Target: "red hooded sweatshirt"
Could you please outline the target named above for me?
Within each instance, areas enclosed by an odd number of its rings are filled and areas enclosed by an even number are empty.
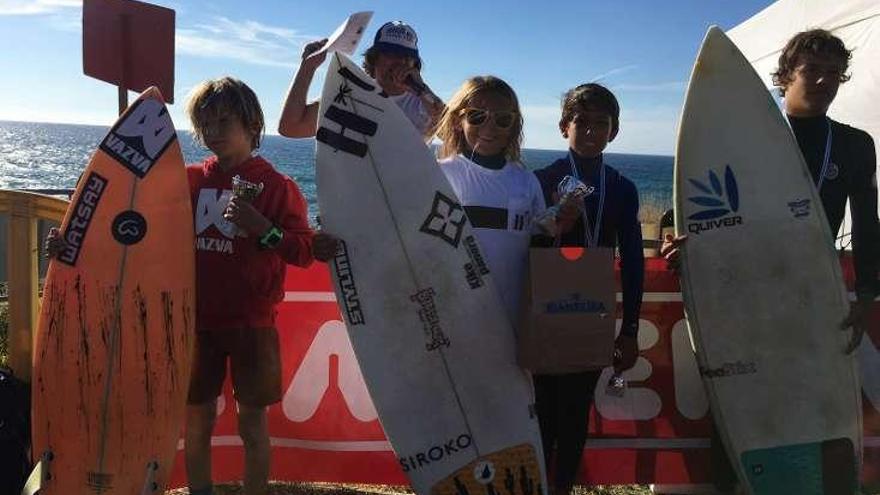
[[[196,327],[198,331],[213,331],[274,326],[276,306],[284,297],[284,280],[287,263],[306,268],[312,261],[311,248],[313,233],[308,224],[306,202],[293,180],[275,170],[271,163],[256,155],[228,171],[222,171],[215,156],[187,168],[194,216],[196,240],[196,270],[197,304]],[[251,204],[284,233],[282,241],[273,249],[262,249],[256,236],[248,234],[223,218],[224,211],[232,195],[232,178],[235,174],[250,182],[263,184],[264,188]]]

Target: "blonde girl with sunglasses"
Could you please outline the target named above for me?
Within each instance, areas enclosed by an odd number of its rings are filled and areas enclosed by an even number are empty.
[[[436,134],[443,143],[439,150],[440,166],[459,198],[475,231],[493,278],[512,321],[516,321],[534,218],[546,209],[540,184],[534,174],[525,169],[519,161],[523,122],[517,98],[512,88],[502,80],[493,76],[478,76],[467,80],[450,100],[437,126]]]

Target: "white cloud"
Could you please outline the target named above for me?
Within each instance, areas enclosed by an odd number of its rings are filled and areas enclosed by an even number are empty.
[[[651,83],[642,84],[632,83],[624,83],[611,86],[613,90],[623,92],[684,92],[686,85],[686,83],[682,81],[672,81],[674,82]]]
[[[613,75],[616,75],[634,70],[639,67],[636,65],[627,65],[616,68],[610,70],[593,77],[588,80],[591,82],[595,82],[600,83],[604,80]]]
[[[82,8],[82,0],[0,0],[0,15],[37,15],[54,13],[64,9],[75,8]]]
[[[215,17],[211,23],[201,23],[190,27],[177,29],[176,38],[176,47],[177,53],[200,57],[232,59],[251,64],[289,68],[298,63],[302,46],[305,42],[319,38],[315,36],[300,35],[296,30],[266,25],[255,21],[237,22],[225,17]]]

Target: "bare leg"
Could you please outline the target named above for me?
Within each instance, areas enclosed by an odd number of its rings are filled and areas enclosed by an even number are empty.
[[[215,423],[216,413],[216,400],[206,403],[187,406],[187,412],[185,438],[185,459],[188,481],[190,488],[198,490],[210,488],[212,484],[211,471],[211,437]]]
[[[268,430],[266,406],[250,406],[239,403],[238,412],[239,433],[244,443],[245,454],[244,491],[245,495],[263,495],[267,494],[270,463],[270,446]]]

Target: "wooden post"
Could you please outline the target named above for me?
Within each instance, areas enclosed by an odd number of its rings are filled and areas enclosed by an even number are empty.
[[[128,97],[127,90],[122,86],[118,86],[118,101],[119,115],[123,114],[127,108],[128,104]]]
[[[9,344],[9,366],[20,379],[29,382],[31,377],[32,341],[33,332],[36,328],[39,304],[38,299],[38,282],[37,267],[39,250],[37,246],[37,219],[33,211],[33,204],[29,201],[15,201],[10,205],[9,216],[9,233],[7,243],[7,259],[9,314],[8,328]]]
[[[121,61],[122,67],[122,73],[121,82],[118,88],[118,103],[119,115],[122,115],[128,107],[128,83],[130,78],[129,57],[123,56]],[[127,54],[130,50],[130,20],[128,14],[122,14],[120,17],[120,25],[122,44],[122,53]]]

